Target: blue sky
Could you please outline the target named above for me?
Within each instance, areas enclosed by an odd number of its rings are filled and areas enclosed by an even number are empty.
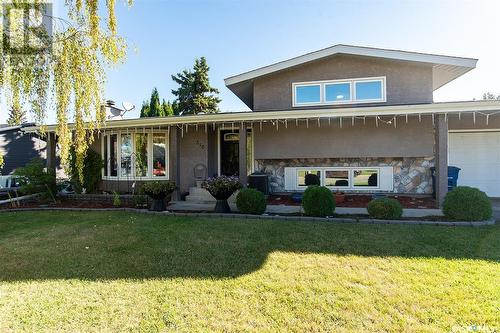
[[[193,65],[195,57],[206,56],[210,69],[211,84],[220,89],[221,102],[220,107],[222,111],[240,111],[247,110],[246,106],[224,86],[223,79],[229,76],[339,43],[472,57],[479,58],[478,68],[435,92],[435,101],[458,100],[467,100],[480,97],[484,91],[491,91],[500,94],[500,45],[498,41],[500,30],[500,1],[305,1],[286,0],[281,1],[263,0],[241,1],[188,1],[136,0],[130,9],[118,0],[117,7],[120,34],[127,38],[130,49],[126,63],[109,71],[105,97],[121,102],[130,101],[140,107],[142,100],[148,98],[153,87],[157,87],[162,98],[173,99],[171,92],[175,85],[169,76]],[[0,121],[5,120],[5,112],[0,112]],[[137,110],[126,117],[138,117]]]

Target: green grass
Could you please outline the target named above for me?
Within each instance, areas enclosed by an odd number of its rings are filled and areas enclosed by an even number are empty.
[[[23,212],[0,214],[0,331],[83,331],[269,331],[325,331],[388,332],[415,331],[436,332],[465,329],[471,324],[500,329],[500,226],[468,228],[458,227],[340,224],[326,223],[190,218],[175,218],[114,212]]]

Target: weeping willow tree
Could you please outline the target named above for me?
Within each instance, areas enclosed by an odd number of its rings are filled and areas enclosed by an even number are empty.
[[[3,7],[2,17],[4,24],[2,28],[2,56],[0,72],[0,86],[8,108],[26,106],[30,109],[33,117],[43,130],[48,110],[56,109],[57,121],[56,133],[60,147],[60,155],[63,165],[68,165],[70,148],[74,147],[76,154],[76,166],[81,179],[86,151],[93,140],[93,131],[99,128],[105,120],[105,110],[101,108],[104,92],[105,70],[124,61],[126,54],[126,44],[124,39],[118,35],[115,11],[115,0],[66,0],[63,5],[65,17],[53,17],[45,0],[28,0],[1,0]],[[133,0],[122,0],[128,6],[132,5]],[[68,122],[74,123],[74,128],[68,127]]]

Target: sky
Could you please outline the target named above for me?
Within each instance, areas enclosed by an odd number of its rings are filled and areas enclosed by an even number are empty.
[[[116,8],[120,34],[127,39],[129,50],[126,63],[108,71],[105,97],[116,101],[119,106],[125,100],[137,105],[135,110],[127,114],[127,118],[138,117],[142,101],[149,98],[152,88],[157,86],[161,99],[174,100],[170,90],[177,88],[170,76],[192,66],[196,57],[205,56],[209,65],[211,85],[220,90],[220,111],[245,111],[249,109],[224,85],[224,78],[306,53],[338,44],[348,44],[478,58],[477,68],[439,89],[434,94],[434,101],[446,101],[480,99],[483,93],[489,91],[500,95],[500,45],[498,41],[500,32],[500,1],[403,1],[365,1],[255,0],[247,1],[213,0],[199,1],[135,0],[132,7],[125,6],[125,0],[117,0]],[[54,111],[49,110],[48,123],[54,122]],[[7,116],[3,109],[0,113],[0,122],[4,122]]]

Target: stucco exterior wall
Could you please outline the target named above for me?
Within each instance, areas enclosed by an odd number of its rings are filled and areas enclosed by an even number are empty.
[[[263,124],[262,133],[258,124],[254,124],[254,159],[324,158],[391,157],[412,157],[433,156],[434,143],[432,118],[423,116],[420,122],[417,116],[409,117],[407,124],[404,118],[399,118],[395,128],[393,123],[389,124],[379,121],[377,128],[374,118],[366,118],[365,124],[362,119],[356,119],[353,127],[351,118],[343,118],[341,127],[338,119],[331,119],[330,126],[327,120],[322,120],[319,127],[316,120],[309,120],[309,127],[302,119],[297,127],[294,121],[289,121],[286,129],[284,124],[279,124],[278,130],[271,123]],[[390,116],[381,118],[386,121],[390,120]]]
[[[254,111],[292,109],[292,82],[345,79],[382,76],[386,76],[387,94],[387,103],[377,103],[384,105],[429,103],[433,102],[432,73],[432,67],[427,65],[352,56],[338,55],[309,63],[263,77],[254,80]]]
[[[180,181],[179,188],[181,192],[187,192],[191,186],[195,186],[194,171],[195,165],[200,163],[206,166],[208,165],[208,146],[207,133],[200,127],[198,131],[192,128],[180,138]]]

